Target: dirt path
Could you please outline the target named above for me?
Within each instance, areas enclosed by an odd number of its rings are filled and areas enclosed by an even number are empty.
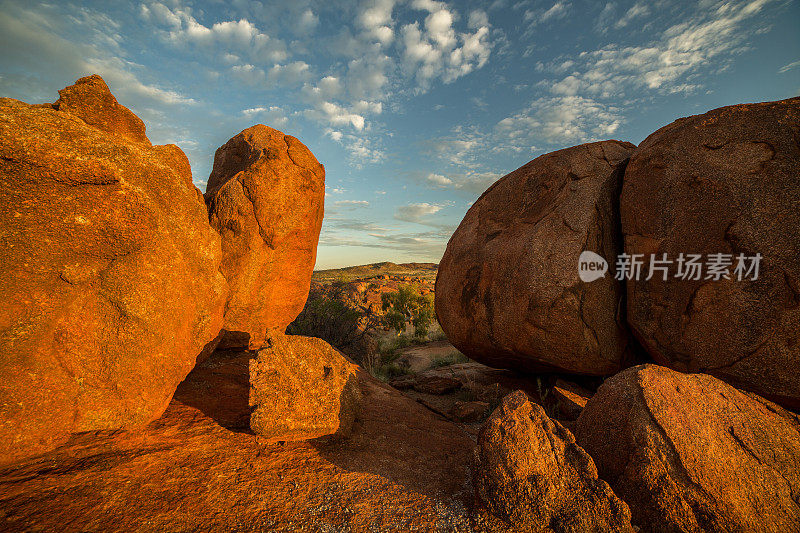
[[[457,349],[445,339],[441,341],[436,341],[417,346],[412,346],[399,350],[398,362],[404,361],[408,363],[410,371],[414,373],[421,372],[428,369],[437,358],[444,358],[459,353]]]

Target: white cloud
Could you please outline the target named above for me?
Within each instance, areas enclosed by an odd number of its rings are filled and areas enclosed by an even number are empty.
[[[305,34],[313,31],[317,27],[319,23],[319,18],[310,8],[305,10],[299,18],[297,30],[301,33]]]
[[[224,53],[231,50],[239,50],[252,60],[269,61],[277,63],[284,61],[288,55],[285,44],[279,39],[275,39],[260,30],[246,18],[242,18],[237,21],[227,21],[217,22],[209,27],[199,23],[188,8],[179,8],[171,9],[158,1],[142,7],[141,13],[144,18],[165,27],[167,39],[177,45],[185,46],[190,45],[200,46],[208,50]]]
[[[373,147],[371,141],[364,137],[348,135],[345,138],[344,144],[350,155],[351,161],[359,167],[367,163],[378,163],[385,158],[385,153],[381,150]]]
[[[524,21],[534,26],[551,20],[557,20],[566,17],[569,11],[570,6],[569,2],[559,1],[547,9],[529,10],[524,13]]]
[[[742,51],[747,36],[759,28],[748,21],[771,0],[754,0],[749,2],[710,3],[684,21],[669,27],[645,46],[623,46],[612,44],[596,50],[583,52],[568,60],[569,66],[565,69],[562,60],[542,68],[555,73],[570,73],[559,81],[546,82],[553,94],[568,96],[580,95],[593,99],[626,96],[634,90],[643,89],[665,93],[692,92],[702,87],[702,78],[709,75],[707,70],[700,76],[700,69],[723,70],[734,55]],[[636,3],[616,24],[624,26],[649,12],[646,5]],[[603,12],[613,13],[614,3],[608,3]]]
[[[231,74],[244,83],[250,85],[254,85],[263,84],[266,79],[266,75],[263,70],[251,64],[245,64],[241,65],[235,65],[231,67]]]
[[[408,222],[421,223],[428,217],[438,212],[442,209],[441,205],[426,203],[414,203],[398,207],[395,214],[395,218],[399,220]]]
[[[438,186],[448,186],[454,182],[449,178],[440,174],[430,173],[426,178],[428,182],[429,182]]]
[[[389,45],[394,39],[394,35],[392,14],[395,4],[395,0],[374,0],[368,3],[369,6],[364,9],[358,19],[358,21],[364,32],[371,40],[375,40],[382,45]]]
[[[800,60],[793,62],[786,65],[785,65],[778,70],[778,73],[784,73],[790,70],[795,68],[800,67]]]
[[[470,12],[468,20],[468,27],[471,29],[478,29],[481,27],[488,27],[489,25],[488,14],[484,11],[479,9]]]
[[[288,123],[288,119],[283,108],[278,106],[271,106],[267,107],[257,107],[246,109],[241,111],[242,116],[248,119],[253,119],[257,117],[259,119],[270,124],[267,125],[284,126]]]
[[[332,203],[337,207],[354,208],[361,208],[369,206],[369,202],[362,200],[340,200]]]
[[[574,144],[607,138],[615,132],[624,120],[619,109],[581,96],[555,96],[536,99],[525,110],[499,121],[495,129],[498,135],[509,145],[523,148],[531,145],[538,138],[554,144]]]
[[[460,127],[455,127],[452,132],[452,136],[442,137],[426,141],[424,147],[425,152],[433,156],[454,166],[471,166],[475,165],[477,156],[477,151],[486,145],[487,139],[483,135],[471,130],[466,130]]]
[[[303,61],[296,61],[291,63],[283,65],[275,64],[270,70],[268,74],[269,81],[282,84],[288,86],[296,85],[305,81],[310,77],[310,66]]]
[[[342,132],[334,130],[328,129],[325,133],[333,140],[338,142],[342,140],[343,134]]]
[[[381,161],[385,158],[385,153],[380,149],[374,147],[373,142],[363,136],[350,134],[346,134],[340,131],[335,130],[328,128],[325,132],[331,139],[343,145],[348,152],[350,161],[354,165],[359,168],[368,163],[377,163]]]
[[[432,173],[425,177],[425,182],[432,187],[442,189],[461,190],[471,194],[480,194],[484,191],[502,175],[495,172],[488,172],[468,171],[467,173],[443,175]]]
[[[646,16],[650,14],[650,10],[646,3],[636,3],[626,12],[624,16],[617,21],[615,25],[615,29],[620,29],[630,24],[635,19]]]

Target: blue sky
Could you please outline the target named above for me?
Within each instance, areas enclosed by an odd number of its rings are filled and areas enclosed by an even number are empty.
[[[59,89],[90,73],[102,74],[119,100],[143,118],[153,143],[177,143],[189,156],[197,186],[204,190],[216,148],[247,126],[262,122],[301,139],[327,168],[326,216],[320,241],[317,269],[380,261],[438,261],[449,237],[473,201],[493,181],[543,153],[593,140],[612,138],[638,143],[654,130],[680,117],[735,103],[782,99],[800,94],[800,3],[791,0],[610,2],[508,0],[441,2],[435,0],[215,1],[164,0],[160,2],[62,2],[0,1],[0,94],[35,103],[55,101]]]

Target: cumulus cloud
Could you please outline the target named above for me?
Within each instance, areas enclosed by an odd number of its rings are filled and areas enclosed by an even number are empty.
[[[297,28],[298,32],[305,34],[315,30],[319,23],[319,19],[317,15],[309,8],[304,11],[299,18]]]
[[[307,80],[310,76],[310,66],[303,61],[296,61],[283,65],[276,64],[270,69],[267,77],[269,81],[288,86],[297,85]]]
[[[385,159],[385,155],[384,151],[374,146],[372,141],[363,136],[351,134],[346,134],[340,131],[334,130],[329,128],[324,132],[328,137],[344,146],[348,153],[348,157],[351,163],[358,168],[360,168],[369,163],[378,163]]]
[[[454,25],[457,15],[445,3],[428,0],[415,0],[412,4],[413,8],[429,12],[422,24],[418,21],[403,26],[401,30],[401,41],[403,72],[417,81],[419,90],[426,91],[434,79],[441,78],[445,83],[449,83],[485,65],[488,60],[492,47],[489,38],[488,16],[481,12],[474,12],[470,19],[472,32],[456,32]],[[484,25],[477,24],[486,21]]]
[[[395,6],[395,0],[374,0],[366,5],[358,19],[359,24],[369,38],[378,42],[382,45],[389,45],[394,39],[394,34],[392,13]]]
[[[451,185],[454,182],[449,178],[440,174],[430,173],[426,178],[427,181],[435,185],[443,187]]]
[[[259,30],[257,26],[246,18],[217,22],[209,26],[202,25],[192,14],[189,8],[182,7],[172,9],[159,2],[141,5],[141,17],[160,25],[164,29],[167,40],[177,45],[185,46],[193,45],[202,47],[207,50],[222,51],[239,50],[252,60],[268,61],[279,63],[285,60],[288,55],[285,45],[282,40],[274,38]]]

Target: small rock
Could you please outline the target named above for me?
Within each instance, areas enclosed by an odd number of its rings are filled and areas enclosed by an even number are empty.
[[[490,407],[489,403],[480,401],[472,401],[468,402],[456,401],[451,411],[451,417],[457,421],[467,423],[481,421],[487,414]]]
[[[555,400],[560,418],[576,421],[592,394],[590,392],[573,383],[558,379],[550,392]]]
[[[253,409],[250,419],[250,427],[257,434],[266,437],[268,442],[305,440],[333,434],[348,436],[360,404],[360,395],[357,383],[356,371],[357,367],[322,339],[282,334],[268,330],[264,347],[250,363],[250,405]]]
[[[506,397],[482,427],[478,437],[478,453],[475,483],[477,493],[492,513],[514,525],[531,531],[550,530],[558,532],[581,532],[632,531],[628,506],[616,496],[606,482],[599,479],[594,463],[587,453],[575,443],[574,436],[558,423],[548,418],[540,406],[531,402],[523,391],[516,391]]]

